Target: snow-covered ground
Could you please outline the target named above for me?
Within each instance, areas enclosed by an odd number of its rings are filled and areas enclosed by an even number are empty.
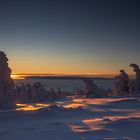
[[[111,98],[89,99],[83,99],[75,98],[77,99],[72,98],[49,102],[45,103],[31,104],[17,104],[18,106],[17,110],[6,110],[0,111],[0,140],[140,140],[140,99],[137,97],[127,98]]]

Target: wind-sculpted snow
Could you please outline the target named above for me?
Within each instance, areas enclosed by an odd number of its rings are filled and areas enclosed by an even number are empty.
[[[83,98],[77,99],[60,99],[57,101],[42,103],[18,104],[17,110],[13,111],[0,111],[0,140],[23,140],[27,139],[34,140],[43,140],[47,139],[52,140],[61,140],[65,139],[70,140],[92,140],[93,138],[96,140],[139,140],[140,136],[140,111],[139,107],[140,101],[139,97],[135,97],[131,98],[111,98],[89,99],[81,99]]]

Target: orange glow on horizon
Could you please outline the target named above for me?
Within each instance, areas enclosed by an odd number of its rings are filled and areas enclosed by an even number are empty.
[[[41,73],[24,73],[20,74],[13,74],[12,73],[11,78],[16,79],[18,79],[23,76],[23,77],[26,76],[75,76],[90,77],[90,76],[93,77],[91,76],[96,77],[100,77],[98,76],[102,77],[100,76],[105,77],[113,77],[117,75],[119,74],[102,74],[98,73],[90,74],[81,74],[83,73],[79,74],[81,73],[77,74],[78,73],[73,74],[65,73],[66,74],[62,73],[60,73],[50,74],[52,73],[48,74],[50,73],[47,74],[43,73],[45,74]]]
[[[21,79],[25,79],[23,75],[12,74],[11,77],[13,80]]]
[[[12,74],[11,77],[13,80],[21,80],[26,78],[24,77],[37,76],[52,76],[50,77],[57,76],[61,76],[59,77],[63,76],[70,77],[68,76],[81,77],[98,77],[109,78],[113,78],[117,75],[118,75],[118,73],[116,74],[96,74],[98,73],[94,74],[62,74],[58,73],[54,74],[40,74],[42,73],[38,74],[40,73],[36,74],[38,73],[26,74],[22,73],[24,74]],[[128,75],[132,78],[134,78],[134,75],[130,74]]]

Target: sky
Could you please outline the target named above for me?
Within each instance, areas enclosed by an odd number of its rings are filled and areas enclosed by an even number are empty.
[[[138,0],[0,0],[0,50],[5,52],[9,59],[9,64],[14,74],[15,73],[33,73],[48,74],[46,73],[55,74],[107,74],[118,73],[120,69],[124,69],[128,72],[132,72],[132,69],[129,67],[130,63],[136,63],[140,65],[140,4]]]

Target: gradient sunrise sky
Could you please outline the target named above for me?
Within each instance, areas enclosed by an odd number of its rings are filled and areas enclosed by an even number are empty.
[[[14,73],[41,73],[78,74],[108,74],[117,73],[120,69],[124,69],[130,72],[129,64],[134,62],[140,65],[140,4],[138,0],[0,0],[0,49],[6,53],[10,59],[9,63]]]

